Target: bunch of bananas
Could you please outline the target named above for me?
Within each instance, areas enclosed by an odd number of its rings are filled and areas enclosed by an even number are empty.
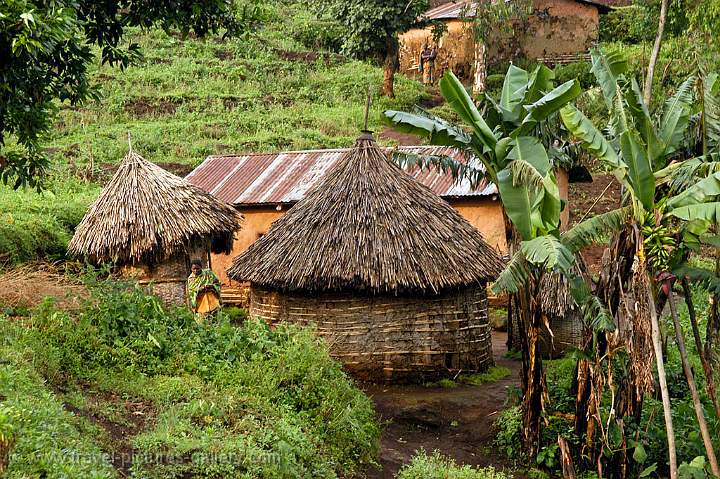
[[[663,222],[665,218],[659,210],[645,215],[641,231],[643,236],[645,254],[648,262],[652,269],[658,272],[666,271],[670,269],[670,262],[673,252],[677,247],[677,242],[673,230]]]

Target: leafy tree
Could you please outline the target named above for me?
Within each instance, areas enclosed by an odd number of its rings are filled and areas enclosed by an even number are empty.
[[[394,98],[394,76],[399,68],[399,34],[417,26],[422,26],[426,24],[419,16],[428,9],[428,0],[323,0],[316,3],[345,27],[346,33],[343,49],[345,53],[363,59],[373,59],[384,66],[383,95]]]
[[[38,187],[48,163],[41,146],[42,139],[51,129],[59,104],[66,102],[75,106],[98,96],[89,83],[88,66],[94,59],[92,45],[100,47],[102,62],[125,68],[141,55],[136,43],[122,44],[128,27],[150,28],[158,25],[166,30],[177,29],[186,34],[192,32],[200,36],[221,31],[226,35],[235,35],[246,31],[259,14],[258,7],[249,4],[237,10],[231,0],[181,0],[170,2],[155,0],[132,1],[128,0],[7,0],[0,4],[0,176],[5,184],[14,177],[16,187],[27,184]]]

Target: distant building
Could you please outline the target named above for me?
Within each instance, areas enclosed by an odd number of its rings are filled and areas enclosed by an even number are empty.
[[[517,25],[513,36],[497,31],[487,47],[485,70],[520,57],[542,61],[549,64],[565,63],[585,58],[588,51],[598,40],[600,14],[621,3],[625,4],[628,0],[533,0],[533,11],[524,25]],[[444,2],[427,12],[422,18],[443,22],[448,29],[438,43],[438,54],[435,64],[437,78],[448,68],[465,81],[471,80],[478,65],[478,51],[469,20],[476,8],[476,2]],[[419,75],[419,56],[423,43],[433,43],[432,27],[409,30],[400,37],[401,48],[400,57],[401,71],[412,76]]]

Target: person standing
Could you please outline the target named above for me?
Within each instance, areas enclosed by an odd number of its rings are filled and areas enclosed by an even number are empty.
[[[420,56],[420,66],[423,76],[423,83],[427,86],[434,84],[434,76],[435,60],[437,56],[437,49],[434,47],[431,48],[426,42],[422,46],[422,50]]]
[[[186,288],[188,305],[193,312],[203,315],[211,314],[219,310],[221,304],[220,295],[220,283],[219,279],[212,270],[203,267],[203,260],[195,259],[191,261],[191,274],[187,279]]]

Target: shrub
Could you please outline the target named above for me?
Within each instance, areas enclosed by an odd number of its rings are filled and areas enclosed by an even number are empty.
[[[421,449],[413,458],[410,464],[403,466],[397,474],[397,479],[506,479],[509,477],[501,472],[496,471],[493,467],[481,468],[475,468],[467,465],[461,466],[457,465],[453,459],[442,456],[437,450],[431,456]]]
[[[570,80],[577,79],[580,83],[583,89],[587,89],[593,87],[596,82],[595,77],[591,72],[591,64],[588,62],[577,62],[564,65],[557,65],[554,69],[555,77],[555,81],[558,85],[566,82]]]
[[[495,423],[498,430],[495,442],[498,447],[510,458],[518,460],[521,456],[521,440],[522,420],[521,411],[519,406],[515,406],[502,411],[499,415]]]

